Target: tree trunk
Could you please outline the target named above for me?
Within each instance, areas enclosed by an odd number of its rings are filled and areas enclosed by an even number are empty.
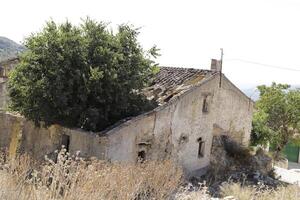
[[[284,149],[284,147],[288,144],[289,138],[288,132],[287,128],[282,128],[287,131],[283,131],[282,136],[283,134],[283,140],[278,143],[276,147],[275,152],[274,159],[277,160],[279,159],[281,154]]]

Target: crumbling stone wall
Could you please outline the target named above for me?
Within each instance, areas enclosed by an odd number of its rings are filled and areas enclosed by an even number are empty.
[[[51,155],[55,150],[59,150],[62,145],[68,145],[68,149],[71,154],[75,154],[78,150],[82,156],[90,157],[93,156],[103,160],[106,156],[106,141],[105,137],[100,137],[96,134],[93,134],[80,130],[69,129],[58,125],[53,125],[47,128],[37,127],[31,122],[18,115],[14,115],[10,113],[0,112],[0,149],[7,148],[10,157],[14,157],[20,153],[27,153],[37,159],[43,159],[45,155]],[[64,136],[68,136],[68,144],[65,144],[63,140]]]
[[[225,150],[224,143],[222,137],[224,136],[214,136],[213,138],[211,152],[210,162],[213,168],[218,168],[227,170],[225,169],[230,165],[230,161],[228,160],[226,151]]]
[[[60,148],[60,130],[61,130],[59,126],[52,126],[48,129],[35,127],[33,123],[24,119],[23,117],[3,112],[0,112],[0,134],[1,148],[6,148],[9,150],[9,154],[12,158],[18,154],[16,153],[27,153],[38,159],[43,158],[47,154],[49,154],[56,150]]]
[[[0,149],[4,148],[8,148],[9,147],[10,139],[10,135],[12,131],[12,121],[10,117],[10,116],[0,112]],[[8,125],[9,124],[11,125]]]
[[[0,78],[0,110],[5,110],[7,106],[8,101],[9,97],[8,99],[7,84],[6,79]]]
[[[216,171],[228,172],[236,170],[247,173],[252,172],[258,172],[264,175],[268,175],[272,170],[272,159],[265,153],[263,149],[259,149],[255,152],[251,152],[248,148],[242,145],[229,136],[225,135],[215,136],[214,135],[213,139],[211,159],[211,168]]]

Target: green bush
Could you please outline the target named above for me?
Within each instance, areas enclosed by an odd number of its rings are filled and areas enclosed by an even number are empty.
[[[155,47],[145,52],[137,40],[138,30],[128,25],[120,25],[116,33],[109,29],[105,23],[86,19],[79,26],[75,26],[68,22],[57,24],[52,21],[48,22],[41,32],[33,34],[25,40],[24,44],[27,49],[21,56],[21,62],[10,75],[9,86],[11,101],[10,108],[18,112],[38,125],[42,123],[47,126],[55,123],[70,127],[78,127],[94,131],[102,130],[123,118],[136,115],[152,108],[156,105],[147,100],[139,91],[146,86],[157,69],[156,65],[152,59],[158,55]]]

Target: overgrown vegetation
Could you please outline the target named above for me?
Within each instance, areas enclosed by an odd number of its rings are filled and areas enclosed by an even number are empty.
[[[42,164],[35,163],[29,157],[24,155],[10,161],[3,152],[0,156],[0,199],[7,200],[70,200],[100,199],[111,200],[145,200],[152,199],[163,200],[167,199],[184,200],[205,200],[216,199],[211,197],[205,184],[195,187],[190,184],[183,184],[183,177],[181,169],[175,166],[172,162],[168,161],[157,162],[151,161],[135,165],[115,164],[91,159],[86,161],[78,156],[70,156],[65,150],[61,150],[58,154],[56,161],[48,159]],[[291,185],[286,187],[282,186],[275,188],[269,188],[263,185],[249,186],[245,185],[243,181],[239,183],[228,181],[222,183],[220,199],[259,200],[280,200],[278,199],[295,200],[300,198],[300,191],[299,187]]]
[[[291,141],[295,143],[299,143],[300,141],[299,135],[300,131],[300,90],[296,89],[292,90],[289,85],[273,83],[270,87],[263,85],[258,87],[260,94],[260,99],[256,103],[256,111],[254,114],[253,123],[253,127],[251,141],[253,145],[260,144],[266,145],[268,143],[275,146],[275,150],[278,154],[283,150],[286,144]]]
[[[129,25],[119,25],[116,34],[104,23],[86,19],[78,27],[68,22],[57,24],[53,21],[47,22],[43,30],[28,37],[24,43],[27,50],[20,58],[20,63],[11,74],[9,81],[9,89],[11,100],[10,109],[18,112],[39,125],[42,121],[46,126],[55,123],[70,127],[77,127],[94,131],[102,130],[119,120],[149,110],[155,106],[155,102],[149,102],[140,92],[150,81],[157,68],[153,60],[158,55],[155,46],[147,51],[142,48],[137,39],[139,33],[137,29]]]
[[[232,183],[228,182],[230,183],[225,183],[221,188],[222,197],[223,196],[230,196],[234,198],[234,199],[243,200],[296,200],[300,198],[300,190],[299,186],[295,185],[290,185],[286,187],[282,186],[278,188],[274,189],[275,188],[267,188],[263,185],[249,186],[242,186],[242,184],[238,183]]]
[[[4,161],[3,156],[0,166],[0,199],[15,200],[39,199],[43,200],[52,199],[52,200],[59,199],[72,200],[101,199],[105,200],[116,199],[129,200],[167,199],[175,193],[182,180],[182,173],[180,168],[175,167],[171,161],[158,162],[148,162],[136,165],[114,164],[96,160],[84,160],[77,156],[70,156],[64,149],[58,153],[57,162],[47,159],[45,163],[41,165],[34,164],[28,156],[22,156],[14,160]]]
[[[284,185],[284,183],[278,180],[275,175],[272,166],[272,159],[268,156],[264,150],[260,148],[254,149],[250,149],[242,145],[231,138],[227,136],[214,136],[213,141],[213,146],[211,150],[212,153],[210,157],[210,165],[208,170],[200,179],[195,182],[199,182],[205,181],[209,191],[211,195],[219,197],[222,192],[220,191],[221,187],[225,183],[238,183],[245,187],[255,186],[259,183],[263,185],[267,188],[273,189]]]

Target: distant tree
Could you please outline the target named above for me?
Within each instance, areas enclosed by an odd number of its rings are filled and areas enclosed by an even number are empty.
[[[258,87],[260,94],[260,99],[256,103],[256,111],[254,114],[253,122],[252,139],[252,144],[265,144],[270,143],[275,146],[275,151],[278,153],[282,151],[287,143],[290,142],[299,143],[300,125],[300,90],[291,90],[289,85],[273,83],[270,87],[263,85]]]
[[[48,21],[41,32],[32,35],[26,39],[24,43],[27,49],[20,58],[20,63],[10,75],[9,86],[11,101],[10,108],[18,112],[39,125],[43,122],[46,126],[57,123],[69,127],[78,127],[94,131],[102,130],[123,118],[136,115],[150,109],[154,106],[153,102],[149,102],[140,92],[142,88],[146,86],[157,69],[156,65],[152,59],[158,55],[155,46],[148,51],[144,51],[137,40],[138,30],[128,25],[120,25],[116,34],[108,28],[106,23],[85,19],[80,26],[75,26],[68,22],[57,24],[53,21]]]

